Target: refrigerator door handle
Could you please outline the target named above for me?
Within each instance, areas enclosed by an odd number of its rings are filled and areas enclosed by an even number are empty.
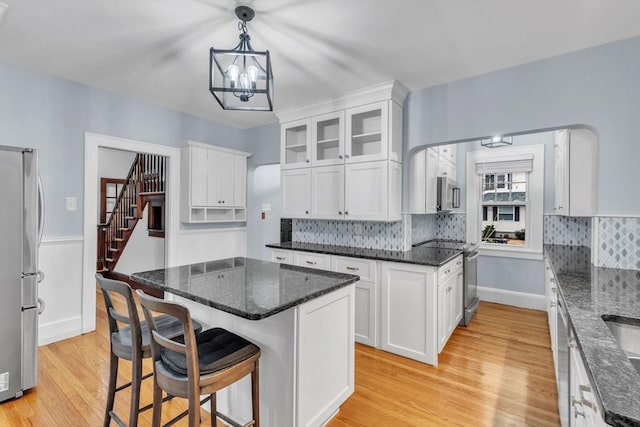
[[[37,272],[37,278],[38,276],[37,282],[38,284],[44,281],[45,277],[45,275],[43,271],[39,270]]]
[[[38,247],[40,246],[42,239],[44,226],[45,210],[45,205],[43,187],[41,178],[38,174],[38,217],[39,221],[38,226]]]
[[[40,315],[45,311],[46,305],[44,301],[40,298],[38,298],[37,310],[37,314]]]

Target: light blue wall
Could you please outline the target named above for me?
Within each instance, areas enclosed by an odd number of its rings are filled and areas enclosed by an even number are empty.
[[[84,131],[92,132],[170,146],[181,146],[189,139],[222,146],[244,149],[244,130],[222,125],[164,108],[6,63],[0,63],[0,144],[36,148],[40,150],[40,172],[43,179],[47,208],[44,232],[45,236],[81,235],[83,219],[83,189]],[[66,196],[77,197],[78,211],[64,211],[64,200]],[[212,109],[219,108],[212,99]]]
[[[640,211],[640,189],[634,184],[640,177],[637,165],[640,155],[640,37],[636,37],[459,81],[411,92],[405,105],[406,121],[405,134],[407,139],[405,149],[409,151],[420,146],[485,137],[497,134],[547,129],[576,124],[585,124],[595,128],[599,136],[598,171],[598,214],[637,215]]]

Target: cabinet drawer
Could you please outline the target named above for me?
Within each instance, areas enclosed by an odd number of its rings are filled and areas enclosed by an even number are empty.
[[[438,284],[442,284],[451,277],[453,277],[463,266],[463,256],[459,254],[459,256],[450,261],[442,266],[438,268]]]
[[[334,256],[332,259],[332,271],[356,275],[361,277],[359,279],[376,283],[377,279],[376,261],[372,260],[344,257]]]
[[[275,249],[271,249],[271,260],[272,262],[288,264],[293,264],[293,251],[289,250]]]
[[[330,255],[322,254],[311,253],[301,252],[294,252],[294,264],[300,266],[319,269],[330,270]]]

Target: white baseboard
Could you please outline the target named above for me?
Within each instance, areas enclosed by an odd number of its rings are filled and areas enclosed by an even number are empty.
[[[491,302],[536,310],[545,311],[546,309],[546,300],[544,295],[533,294],[507,290],[478,286],[478,296],[481,301]]]
[[[38,345],[41,346],[80,335],[82,330],[82,316],[76,316],[38,325]]]

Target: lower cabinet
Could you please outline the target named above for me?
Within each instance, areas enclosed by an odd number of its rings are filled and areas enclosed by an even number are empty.
[[[596,400],[593,388],[588,378],[581,356],[574,339],[570,336],[569,343],[569,361],[570,365],[569,374],[569,390],[570,404],[569,425],[572,427],[601,427],[608,426],[603,419],[603,413]]]
[[[271,260],[272,262],[288,264],[293,264],[293,251],[289,250],[271,249]]]
[[[380,286],[381,318],[381,349],[433,365],[437,365],[437,328],[438,324],[436,304],[437,300],[436,287],[437,269],[433,267],[396,263],[382,262]]]
[[[326,254],[311,253],[305,252],[301,252],[293,251],[293,264],[298,266],[326,270],[330,270],[331,264],[331,256]]]
[[[546,305],[548,316],[548,323],[550,332],[552,353],[554,364],[557,368],[557,354],[558,350],[556,345],[557,339],[557,288],[551,267],[547,259],[545,257],[545,287]],[[558,374],[557,369],[555,369],[556,379],[558,378]]]
[[[460,264],[451,262],[445,266],[439,268],[439,276],[445,276],[445,279],[438,283],[438,353],[440,353],[462,318],[463,312],[463,271]]]

